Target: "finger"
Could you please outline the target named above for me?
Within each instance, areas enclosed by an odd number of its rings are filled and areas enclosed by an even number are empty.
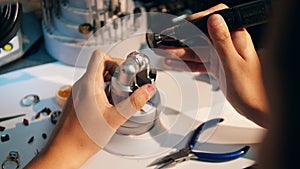
[[[222,4],[219,4],[208,9],[204,11],[199,12],[188,16],[186,19],[190,21],[193,20],[201,18],[214,12],[220,10],[228,8],[228,6],[225,6],[227,5],[220,3]]]
[[[107,55],[106,54],[105,59],[104,65],[106,72],[107,70],[109,74],[112,75],[113,75],[117,67],[121,65],[124,60],[119,58],[112,58],[111,56]]]
[[[104,52],[100,50],[95,50],[92,55],[89,61],[89,63],[87,69],[87,73],[92,74],[96,74],[94,73],[100,74],[98,73],[103,74],[104,70],[106,70],[110,72],[112,75],[114,72],[116,67],[120,65],[123,61],[122,59],[117,58],[113,58]]]
[[[106,75],[105,73],[104,80],[106,82],[110,82],[112,78],[112,75],[108,73]]]
[[[113,123],[115,126],[119,126],[126,122],[127,118],[128,119],[139,110],[143,109],[142,108],[147,102],[155,93],[156,89],[155,85],[151,84],[146,84],[136,90],[126,99],[117,104],[110,113],[109,117],[107,118],[110,120],[109,124]]]
[[[98,72],[98,68],[100,64],[104,59],[105,54],[103,54],[105,53],[99,50],[95,50],[92,55],[89,61],[86,72],[88,74],[96,74]]]
[[[100,76],[102,71],[102,73],[104,78],[105,83],[106,82],[107,82],[111,80],[111,78],[114,74],[118,66],[119,67],[123,61],[122,59],[118,59],[112,58],[108,56],[105,56],[105,58],[103,63],[104,64],[99,67],[103,68],[105,69],[101,71],[100,69],[99,74]]]
[[[155,53],[161,56],[168,58],[179,58],[185,61],[192,61],[201,63],[202,62],[208,62],[210,53],[209,47],[205,46],[190,47],[176,48],[178,47],[165,46],[161,45],[160,48],[161,49],[155,49]]]
[[[165,55],[163,55],[162,56],[171,58],[175,58],[180,57],[181,59],[192,60],[190,61],[195,60],[195,61],[199,60],[198,57],[195,57],[195,53],[190,48],[186,47],[179,48],[177,47],[167,46],[161,45],[159,46],[161,50],[157,52],[161,52],[162,55],[162,50],[163,51]]]
[[[177,59],[172,59],[168,58],[164,60],[164,65],[170,69],[184,71],[201,72],[207,72],[207,69],[209,65],[209,63],[202,63],[190,61],[184,61]]]
[[[131,104],[135,110],[136,111],[141,109],[151,97],[155,94],[156,90],[156,88],[154,84],[146,84],[148,85],[144,85],[133,92],[134,93],[130,95],[130,100]],[[133,111],[132,113],[134,113]]]
[[[244,60],[248,59],[253,58],[252,56],[256,56],[256,52],[255,48],[253,44],[253,42],[250,35],[245,28],[244,28],[234,31],[231,32],[231,38],[236,50],[239,54]],[[257,57],[253,57],[255,58],[257,58]]]
[[[95,81],[95,85],[101,87],[99,88],[103,88],[104,86],[104,82],[110,80],[111,77],[114,73],[116,69],[123,61],[122,59],[117,58],[113,58],[108,55],[102,51],[98,50],[95,50],[92,55],[87,68],[86,75],[87,77],[88,75],[88,79],[93,80]]]
[[[90,86],[93,86],[93,88],[96,93],[101,92],[104,87],[104,80],[103,75],[105,68],[104,64],[105,60],[105,54],[103,51],[99,50],[95,50],[92,55],[89,61],[89,63],[85,74],[84,75]]]
[[[222,62],[227,62],[231,60],[235,60],[238,58],[233,58],[239,56],[232,41],[230,33],[226,24],[224,20],[221,15],[217,14],[213,14],[215,15],[210,16],[208,20],[208,28],[209,34],[213,44],[217,51],[219,55]]]

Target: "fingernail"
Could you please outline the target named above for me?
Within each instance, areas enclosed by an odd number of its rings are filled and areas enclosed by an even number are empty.
[[[165,65],[168,69],[183,70],[188,70],[187,68],[189,67],[183,62],[185,61],[173,59],[165,59],[164,61]]]
[[[171,59],[166,58],[165,60],[164,58],[164,63],[167,65],[173,64],[172,63]]]
[[[210,17],[209,25],[214,28],[221,26],[223,23],[224,22],[222,16],[218,14],[215,14],[211,16]]]
[[[150,85],[152,84],[146,86],[148,87],[146,88],[151,98],[155,93],[156,91],[156,89],[155,85]]]
[[[166,58],[164,61],[166,65],[171,66],[176,66],[181,65],[179,64],[183,62],[184,61],[174,59],[170,59]]]

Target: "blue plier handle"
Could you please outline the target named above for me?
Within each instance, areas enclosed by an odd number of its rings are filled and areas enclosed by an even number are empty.
[[[189,140],[186,146],[182,149],[172,154],[166,156],[156,161],[149,165],[148,166],[160,165],[159,169],[160,168],[164,168],[173,166],[177,164],[191,159],[200,161],[213,162],[223,162],[233,160],[243,156],[245,154],[246,154],[250,147],[249,146],[245,146],[242,148],[238,150],[232,152],[222,153],[214,153],[195,151],[193,150],[196,143],[200,135],[203,131],[207,129],[215,126],[219,123],[223,121],[223,119],[221,118],[215,118],[203,123],[198,127],[195,130]]]

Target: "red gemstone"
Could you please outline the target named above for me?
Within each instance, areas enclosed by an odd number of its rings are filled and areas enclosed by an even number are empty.
[[[42,134],[43,139],[47,139],[47,134],[45,133]]]
[[[26,127],[27,126],[29,125],[29,121],[27,119],[23,119],[23,123]]]
[[[35,119],[38,119],[40,116],[40,112],[36,114]]]
[[[46,107],[39,112],[41,113],[47,113],[45,114],[50,115],[51,111],[51,109],[47,107]]]
[[[9,141],[10,138],[8,134],[4,134],[6,135],[1,135],[1,141],[4,142]]]
[[[27,143],[29,144],[33,142],[34,140],[34,136],[32,136],[28,141]]]

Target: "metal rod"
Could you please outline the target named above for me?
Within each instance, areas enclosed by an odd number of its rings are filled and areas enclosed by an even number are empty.
[[[45,25],[45,26],[48,32],[50,32],[51,29],[50,28],[52,27],[51,14],[52,9],[53,5],[51,0],[43,0],[41,1],[42,5],[43,18]]]
[[[20,115],[16,115],[7,117],[0,118],[0,122],[6,121],[12,119],[17,118],[23,116],[25,116],[25,114],[18,114]]]

